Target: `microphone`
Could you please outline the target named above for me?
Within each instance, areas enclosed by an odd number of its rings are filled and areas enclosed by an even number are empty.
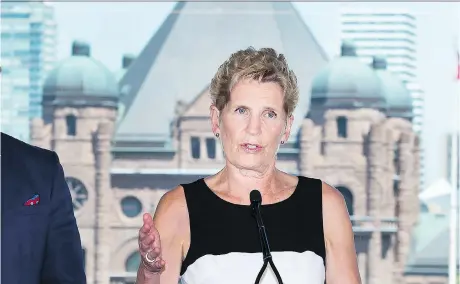
[[[259,283],[263,273],[268,265],[269,263],[272,267],[278,281],[278,283],[282,284],[283,283],[280,275],[274,263],[273,264],[272,256],[270,251],[268,239],[265,228],[263,222],[260,208],[262,201],[262,197],[259,191],[254,189],[250,193],[250,199],[252,212],[254,217],[255,217],[259,233],[259,237],[260,239],[263,257],[263,265],[256,278],[255,284]]]
[[[250,193],[250,198],[252,210],[256,220],[257,226],[259,231],[259,235],[262,249],[263,257],[264,262],[267,259],[271,258],[271,254],[269,246],[268,239],[261,215],[260,208],[261,203],[262,199],[260,192],[257,190],[252,190]]]

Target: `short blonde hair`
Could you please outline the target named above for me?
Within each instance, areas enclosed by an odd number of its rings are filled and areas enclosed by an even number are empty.
[[[233,87],[239,82],[246,79],[255,80],[262,82],[273,82],[279,84],[284,93],[284,110],[289,117],[294,111],[298,101],[299,93],[296,76],[292,70],[291,71],[283,54],[278,54],[273,48],[261,48],[259,51],[250,46],[249,48],[235,52],[219,67],[217,72],[211,82],[210,91],[212,102],[220,112],[227,105],[230,99],[230,93]]]

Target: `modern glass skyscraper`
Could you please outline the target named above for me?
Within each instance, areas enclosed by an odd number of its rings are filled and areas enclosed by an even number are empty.
[[[53,7],[43,2],[3,2],[1,6],[1,51],[2,67],[1,130],[6,133],[25,141],[29,141],[29,119],[41,116],[41,90],[43,82],[47,74],[53,67],[57,59],[56,52],[56,24],[54,20],[54,14]]]

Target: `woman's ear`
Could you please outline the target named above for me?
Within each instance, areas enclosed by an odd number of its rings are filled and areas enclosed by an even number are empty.
[[[291,130],[292,124],[293,124],[294,116],[291,114],[287,119],[285,131],[282,137],[282,141],[286,142],[289,138]]]
[[[219,125],[220,119],[220,112],[215,105],[211,105],[210,108],[211,125],[214,135],[218,134],[219,136],[220,132],[220,129]]]

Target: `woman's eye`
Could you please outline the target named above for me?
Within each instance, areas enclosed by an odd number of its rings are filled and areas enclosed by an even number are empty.
[[[240,114],[243,114],[247,111],[243,108],[239,108],[235,111]]]
[[[276,118],[277,117],[276,113],[275,113],[271,111],[272,112],[268,112],[267,115],[269,118]]]

